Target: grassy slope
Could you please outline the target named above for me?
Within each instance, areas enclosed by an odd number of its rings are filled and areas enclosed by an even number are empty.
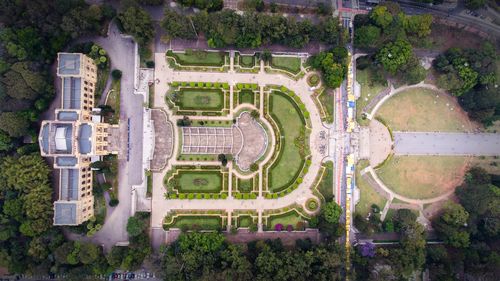
[[[270,110],[273,116],[278,120],[274,120],[281,124],[281,129],[285,130],[281,133],[284,138],[284,145],[282,148],[282,154],[277,164],[273,165],[270,171],[270,179],[269,188],[271,191],[280,189],[290,181],[290,179],[294,177],[301,167],[301,158],[298,147],[294,143],[295,138],[299,136],[299,132],[303,125],[299,113],[288,98],[274,93],[271,97],[272,101]]]

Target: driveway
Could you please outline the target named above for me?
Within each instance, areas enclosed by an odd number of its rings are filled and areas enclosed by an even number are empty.
[[[111,69],[118,69],[122,70],[120,104],[120,133],[121,149],[118,156],[119,162],[119,167],[118,184],[119,194],[118,198],[120,203],[106,220],[102,229],[91,238],[92,242],[103,245],[107,251],[118,242],[124,242],[128,241],[128,236],[126,230],[127,221],[131,213],[132,198],[131,194],[133,185],[141,184],[142,180],[142,165],[143,105],[143,99],[141,95],[134,95],[135,44],[133,40],[120,34],[115,24],[111,23],[108,37],[87,38],[100,45],[107,51],[111,59]],[[127,160],[127,141],[129,137],[129,154]],[[130,127],[128,132],[128,122],[130,122]]]
[[[500,155],[500,134],[478,133],[450,133],[428,132],[395,132],[394,150],[397,155],[460,155],[489,156]]]

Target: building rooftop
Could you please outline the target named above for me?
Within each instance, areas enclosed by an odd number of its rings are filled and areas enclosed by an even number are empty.
[[[57,119],[63,121],[77,121],[79,116],[78,117],[78,113],[74,111],[61,111],[57,113]]]
[[[81,78],[68,77],[64,77],[63,80],[63,109],[80,109],[81,105]]]
[[[78,191],[79,173],[79,169],[61,169],[60,178],[60,199],[69,201],[78,199]]]
[[[92,134],[92,127],[88,124],[81,124],[80,127],[79,137],[78,141],[79,145],[79,150],[81,154],[88,154],[91,152],[92,146],[92,140],[91,142]]]
[[[79,75],[80,73],[81,58],[80,54],[60,53],[59,52],[58,61],[58,74],[63,75]]]
[[[77,203],[75,202],[55,202],[54,224],[57,225],[74,225],[76,224],[77,216],[76,217],[77,211]]]

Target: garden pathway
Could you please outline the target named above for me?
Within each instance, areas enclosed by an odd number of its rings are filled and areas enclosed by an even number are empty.
[[[172,210],[184,209],[207,210],[221,209],[226,210],[255,210],[260,214],[265,210],[278,209],[294,204],[304,205],[307,199],[314,197],[310,188],[321,166],[323,156],[313,146],[313,141],[319,137],[319,131],[324,128],[317,108],[311,97],[311,92],[305,78],[295,81],[283,75],[266,73],[262,71],[258,73],[236,73],[232,72],[216,73],[210,72],[176,71],[168,67],[164,53],[155,53],[155,75],[156,79],[155,92],[155,106],[167,109],[170,121],[175,119],[165,103],[164,96],[168,89],[168,83],[175,81],[229,82],[232,86],[238,83],[253,83],[261,86],[268,85],[279,85],[284,86],[293,91],[300,97],[310,114],[311,124],[311,135],[310,140],[312,164],[299,187],[280,199],[265,199],[262,195],[262,181],[259,179],[259,198],[252,200],[238,200],[233,198],[205,200],[184,200],[178,199],[164,200],[163,176],[171,167],[173,163],[169,163],[163,173],[155,173],[153,177],[152,218],[151,223],[152,227],[161,227],[164,217]],[[178,152],[178,141],[175,142],[174,152]],[[179,140],[178,130],[174,130],[175,138]],[[261,94],[261,108],[263,103]],[[263,218],[259,215],[259,222]]]

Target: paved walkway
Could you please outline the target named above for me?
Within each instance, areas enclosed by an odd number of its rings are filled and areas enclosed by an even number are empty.
[[[152,227],[161,227],[164,218],[171,210],[184,209],[207,210],[222,209],[227,211],[238,210],[256,210],[259,214],[259,221],[261,221],[263,210],[282,208],[294,204],[304,205],[308,198],[315,197],[310,188],[321,166],[322,157],[316,149],[311,149],[311,155],[312,164],[299,187],[284,197],[277,199],[266,199],[261,195],[262,180],[259,180],[259,197],[254,200],[238,200],[230,197],[225,200],[182,200],[178,199],[172,200],[164,200],[163,176],[170,169],[173,163],[169,163],[163,173],[154,173],[153,178],[154,184],[152,202]],[[311,148],[315,139],[319,138],[319,131],[324,128],[317,108],[311,97],[312,93],[309,89],[306,79],[294,80],[280,74],[270,74],[262,71],[258,73],[237,73],[233,72],[217,73],[206,72],[176,71],[168,67],[164,53],[155,53],[155,76],[156,80],[155,89],[155,107],[168,108],[165,102],[165,94],[168,90],[168,83],[175,81],[227,82],[231,85],[238,83],[255,83],[262,87],[266,85],[279,85],[284,86],[293,91],[300,97],[310,115],[312,130],[310,140]],[[177,153],[179,144],[176,140],[173,152]],[[175,120],[170,111],[166,110],[170,120]],[[179,139],[178,130],[174,130],[174,139]],[[261,108],[263,104],[263,95],[261,95]],[[227,116],[225,120],[234,118],[232,116]],[[263,178],[261,173],[259,179]]]
[[[394,132],[395,139],[394,146],[395,155],[435,155],[456,156],[460,155],[483,156],[496,156],[500,155],[500,134],[486,133],[454,133],[432,132]]]

